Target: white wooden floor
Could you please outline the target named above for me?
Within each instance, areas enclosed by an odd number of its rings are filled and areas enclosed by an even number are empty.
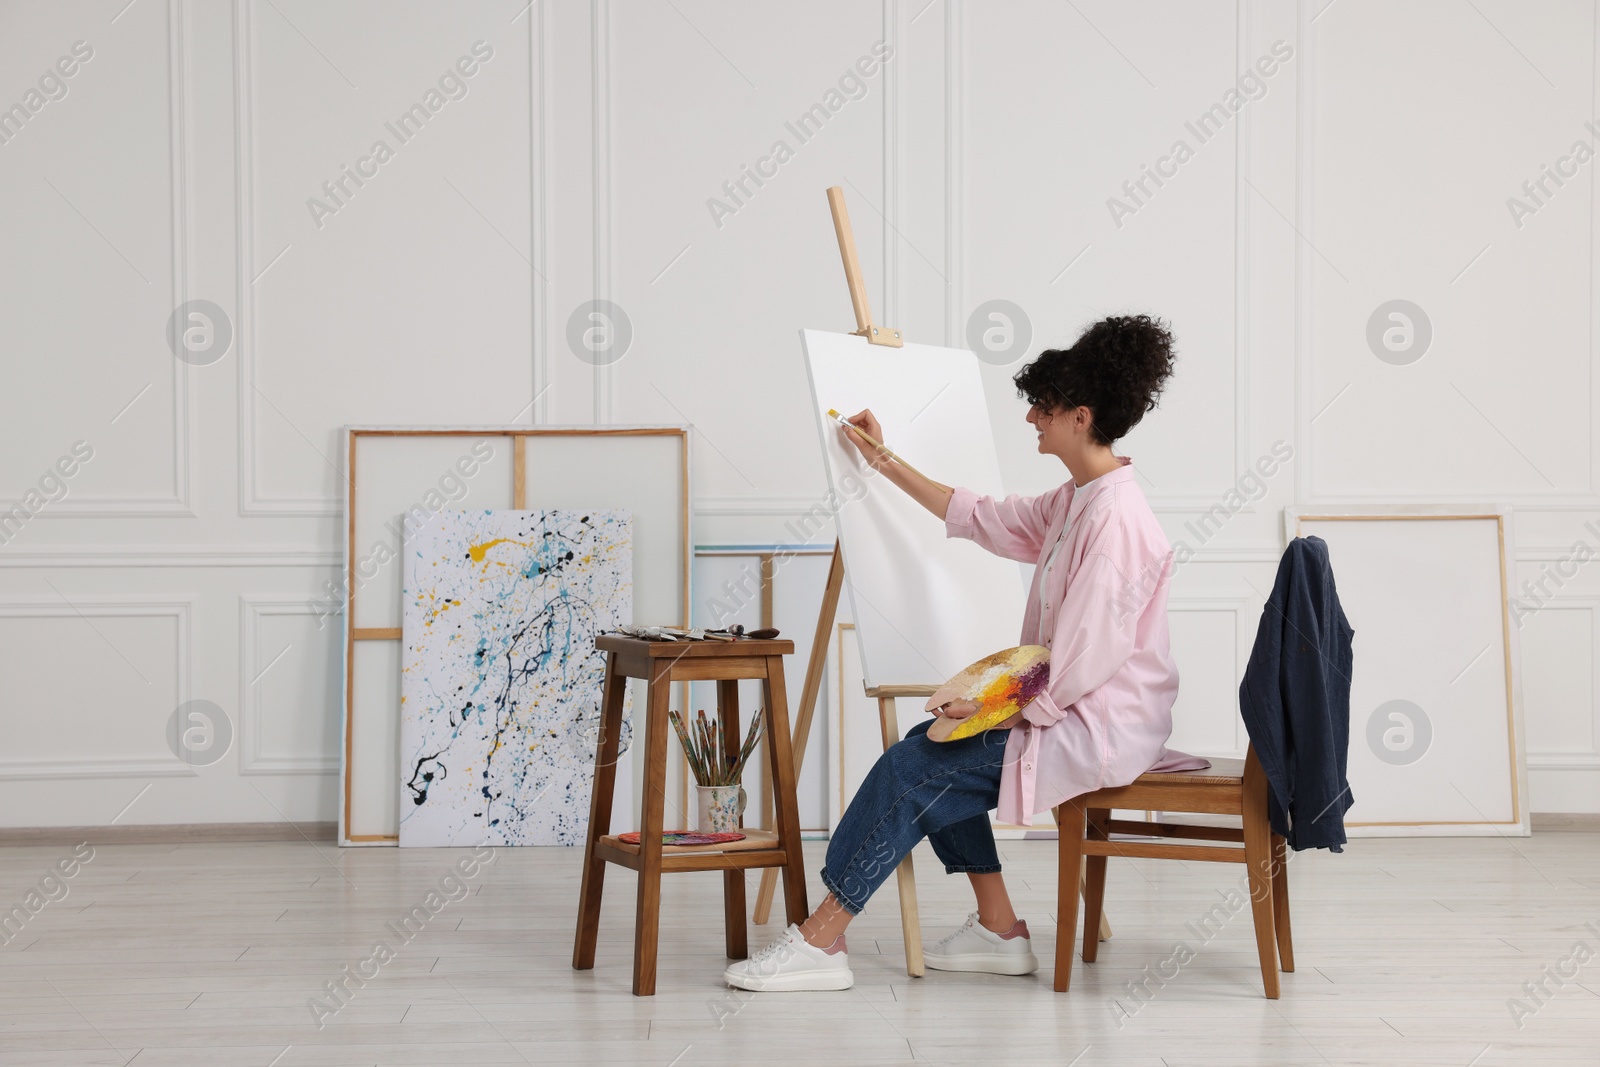
[[[97,846],[93,859],[0,950],[0,1064],[192,1065],[644,1064],[675,1065],[966,1063],[1253,1065],[1600,1063],[1600,833],[1549,833],[1522,840],[1357,841],[1342,854],[1302,853],[1290,865],[1298,973],[1286,976],[1280,1002],[1262,999],[1247,908],[1208,938],[1201,920],[1241,878],[1235,865],[1113,861],[1107,899],[1116,933],[1093,966],[1077,961],[1071,993],[1051,992],[1055,843],[1002,842],[1003,861],[1044,967],[1029,978],[937,974],[905,977],[892,878],[849,933],[856,988],[842,993],[741,995],[724,988],[719,875],[683,874],[666,879],[658,996],[630,996],[633,874],[610,869],[597,968],[585,973],[569,968],[580,855],[571,849],[499,849],[459,901],[433,900],[439,909],[407,944],[386,926],[426,900],[462,851],[343,850],[304,843]],[[925,848],[917,853],[926,939],[940,937],[970,910],[964,879],[945,877]],[[0,848],[0,910],[10,910],[70,848]],[[307,1003],[383,939],[399,950],[319,1028]],[[813,894],[824,843],[806,846]],[[1141,1001],[1127,984],[1148,974],[1150,995]],[[1507,1004],[1512,997],[1526,1002],[1520,1029]],[[1523,983],[1543,981],[1548,992],[1530,1000]],[[768,941],[767,930],[751,928],[752,948]]]

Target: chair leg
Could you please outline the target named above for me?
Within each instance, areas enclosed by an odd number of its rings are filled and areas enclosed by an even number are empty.
[[[1110,940],[1112,936],[1112,930],[1107,916],[1102,908],[1099,921],[1098,940],[1102,942]],[[1088,893],[1086,867],[1081,866],[1079,877],[1080,894],[1086,898]],[[1057,824],[1059,837],[1059,808],[1052,809],[1052,815]]]
[[[908,976],[917,977],[926,975],[920,928],[920,917],[912,857],[908,853],[897,868],[896,877]],[[894,697],[879,697],[880,727],[885,752],[900,739]]]
[[[1258,764],[1253,768],[1247,764],[1242,791],[1243,839],[1255,934],[1266,999],[1278,999],[1280,994],[1273,894],[1271,829],[1268,821],[1266,796],[1267,782]]]
[[[1103,912],[1104,892],[1108,858],[1101,856],[1086,856],[1084,860],[1084,937],[1082,949],[1082,957],[1085,963],[1096,962]],[[1087,812],[1089,838],[1100,841],[1109,840],[1109,835],[1104,828],[1104,824],[1110,813],[1105,809],[1092,809]]]
[[[743,870],[733,869],[723,871],[725,914],[725,954],[730,959],[745,959],[748,954],[745,892],[746,884]],[[723,744],[728,752],[737,752],[743,740],[741,729],[738,680],[718,680],[717,685],[717,711],[723,735]]]
[[[1285,972],[1293,972],[1294,968],[1286,863],[1287,859],[1286,839],[1273,834],[1272,841],[1273,876],[1272,882],[1275,928],[1280,969]]]
[[[1056,808],[1059,829],[1058,858],[1057,942],[1054,987],[1055,992],[1065,992],[1069,990],[1074,944],[1076,938],[1079,898],[1078,875],[1082,867],[1086,812],[1075,801],[1069,800]]]
[[[572,964],[575,969],[592,969],[594,964],[606,862],[594,856],[594,842],[610,832],[623,703],[628,679],[615,671],[615,653],[609,653],[602,703],[601,727],[597,743],[595,772],[592,785],[590,818],[588,822],[578,916]]]

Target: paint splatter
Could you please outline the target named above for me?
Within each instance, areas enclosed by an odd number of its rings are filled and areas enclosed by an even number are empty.
[[[575,845],[585,840],[606,657],[593,646],[596,635],[632,621],[631,516],[627,511],[550,511],[440,512],[408,540],[405,557],[402,674],[400,842],[404,847],[488,844]],[[631,721],[625,703],[621,750],[628,748]]]

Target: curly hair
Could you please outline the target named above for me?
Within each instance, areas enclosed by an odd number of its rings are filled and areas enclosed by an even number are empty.
[[[1092,427],[1097,437],[1108,446],[1127,434],[1156,404],[1165,384],[1173,372],[1173,337],[1167,325],[1144,314],[1108,317],[1089,326],[1069,348],[1045,350],[1013,377],[1019,396],[1047,412],[1087,406],[1093,414]]]

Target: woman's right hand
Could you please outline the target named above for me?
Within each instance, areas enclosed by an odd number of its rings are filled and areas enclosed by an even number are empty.
[[[953,492],[952,488],[934,481],[902,462],[897,462],[889,452],[879,423],[869,408],[845,419],[848,427],[841,427],[841,431],[861,453],[869,467],[908,494],[922,506],[941,520],[945,518]],[[864,435],[868,435],[878,444],[870,443]]]
[[[842,430],[850,441],[855,445],[870,466],[876,468],[889,460],[887,456],[860,434],[849,430]],[[865,409],[855,415],[847,418],[847,422],[880,443],[884,444],[881,427],[870,409]]]

